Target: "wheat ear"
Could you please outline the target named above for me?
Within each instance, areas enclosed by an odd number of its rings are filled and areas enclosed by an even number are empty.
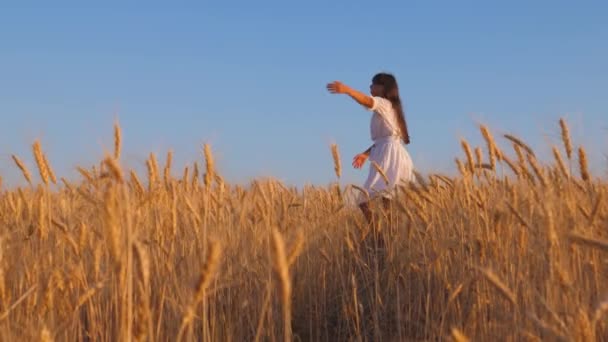
[[[39,141],[35,141],[32,147],[33,148],[33,152],[39,171],[40,176],[43,182],[48,186],[49,182],[49,173],[44,162],[43,152],[42,151],[41,146]]]
[[[590,174],[589,174],[587,158],[586,153],[583,147],[582,146],[578,148],[579,163],[581,179],[587,182],[590,178]]]
[[[204,176],[204,183],[206,187],[210,187],[214,178],[214,161],[210,145],[208,144],[204,144],[204,149],[203,147],[206,164],[206,173]]]
[[[114,125],[114,158],[119,161],[121,154],[121,140],[122,142],[121,135],[121,130],[119,125],[117,121]]]
[[[12,158],[17,166],[21,171],[24,177],[31,186],[32,183],[31,178],[31,174],[27,167],[25,165],[16,155],[12,155]]]
[[[274,228],[272,233],[273,241],[272,245],[275,253],[275,265],[281,284],[281,291],[283,307],[284,331],[284,341],[291,341],[291,290],[292,292],[291,282],[289,274],[289,263],[285,249],[285,243],[280,233]]]
[[[332,144],[331,146],[331,150],[334,163],[334,170],[336,175],[338,179],[341,177],[341,166],[340,155],[337,144]]]
[[[568,159],[571,159],[573,150],[571,138],[569,133],[569,129],[564,119],[560,118],[559,122],[561,130],[561,135],[564,146]]]

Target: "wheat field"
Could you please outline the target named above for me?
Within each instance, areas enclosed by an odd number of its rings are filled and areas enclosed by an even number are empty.
[[[486,126],[479,126],[485,145],[473,146],[462,139],[463,155],[455,160],[461,175],[454,177],[438,174],[419,176],[417,183],[401,187],[389,210],[374,207],[374,221],[369,225],[351,199],[363,191],[356,186],[340,184],[341,162],[337,145],[331,149],[337,181],[329,186],[293,188],[274,180],[258,179],[245,186],[226,184],[214,168],[212,148],[207,144],[201,150],[201,162],[174,171],[170,151],[159,166],[159,156],[149,155],[146,175],[139,175],[121,165],[121,127],[114,126],[114,151],[93,168],[78,167],[81,178],[69,180],[58,177],[38,140],[31,147],[38,170],[28,170],[18,155],[12,159],[23,175],[23,185],[0,192],[0,340],[5,341],[516,341],[608,341],[608,183],[589,172],[584,148],[573,146],[565,120],[560,122],[563,143],[553,148],[554,159],[542,162],[520,137],[500,136],[500,145]]]

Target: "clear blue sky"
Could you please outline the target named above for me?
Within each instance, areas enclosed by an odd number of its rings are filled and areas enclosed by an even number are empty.
[[[335,179],[329,146],[331,142],[339,143],[344,167],[344,182],[363,183],[368,170],[355,170],[349,165],[353,156],[369,146],[369,114],[347,97],[327,94],[325,83],[337,79],[367,92],[372,74],[384,70],[397,75],[412,139],[408,148],[419,171],[453,172],[453,157],[462,155],[458,141],[462,137],[481,145],[476,123],[487,123],[496,137],[505,132],[519,135],[542,154],[559,139],[558,117],[567,117],[576,143],[587,146],[596,173],[606,172],[608,145],[608,8],[607,2],[539,1],[389,1],[373,2],[312,0],[299,2],[271,1],[191,2],[116,4],[96,8],[57,2],[47,6],[0,5],[0,174],[8,183],[23,182],[9,156],[15,152],[34,169],[30,146],[39,137],[58,175],[73,177],[76,165],[90,166],[112,147],[112,123],[118,118],[124,133],[124,163],[141,171],[148,153],[155,152],[162,164],[168,149],[175,150],[175,167],[202,160],[201,147],[206,141],[213,146],[220,171],[231,182],[246,182],[254,177],[271,176],[296,185],[307,183],[325,184]]]

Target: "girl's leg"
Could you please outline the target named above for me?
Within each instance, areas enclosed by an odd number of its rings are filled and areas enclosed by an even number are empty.
[[[362,202],[359,206],[363,213],[368,223],[372,223],[373,217],[372,211],[370,207],[370,201],[366,202]],[[383,211],[384,209],[385,214],[390,214],[391,201],[389,198],[383,197],[381,199],[382,207]]]
[[[391,199],[390,199],[386,197],[382,197],[382,199],[383,207],[385,211],[389,211],[391,206]]]
[[[368,223],[371,223],[372,221],[372,214],[371,210],[369,206],[369,202],[364,202],[359,205],[359,206]]]

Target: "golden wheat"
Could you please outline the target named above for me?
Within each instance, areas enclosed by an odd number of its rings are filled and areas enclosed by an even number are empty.
[[[341,165],[340,156],[339,152],[338,147],[335,143],[331,145],[331,150],[334,163],[334,167],[335,173],[338,179],[340,178],[341,174]]]
[[[584,182],[590,180],[590,174],[588,168],[588,164],[587,160],[586,153],[583,147],[582,146],[578,148],[579,164],[581,178]]]
[[[171,171],[173,155],[173,151],[169,150],[171,151],[168,151],[166,159],[166,163],[164,169],[163,175],[166,186],[169,186],[169,184],[171,177]]]
[[[378,173],[381,177],[387,186],[388,184],[389,186],[389,180],[383,169],[374,161],[372,161],[370,162],[373,167]]]
[[[455,162],[461,176],[466,178],[469,173],[461,160],[457,158],[455,158]]]
[[[79,166],[75,168],[77,169],[77,171],[90,183],[94,183],[94,179],[90,172],[87,170]]]
[[[572,159],[572,144],[568,126],[563,118],[560,118],[559,122],[561,129],[561,135],[564,146],[568,159]]]
[[[117,121],[114,125],[114,157],[116,160],[120,160],[121,154],[122,142],[122,138],[121,129]]]
[[[291,320],[291,297],[292,287],[289,272],[289,263],[285,249],[284,241],[280,233],[275,229],[273,229],[272,234],[273,241],[272,244],[275,255],[275,267],[279,277],[281,285],[281,298],[283,309],[284,331],[284,341],[292,341]]]
[[[558,167],[558,169],[562,175],[566,178],[569,178],[569,173],[566,168],[566,167],[557,147],[553,146],[552,149],[553,154]]]
[[[211,185],[212,181],[214,177],[214,161],[210,145],[208,144],[204,144],[203,150],[205,158],[206,164],[206,172],[204,176],[204,182],[205,186],[209,188]]]
[[[521,140],[518,138],[514,136],[509,134],[505,134],[504,137],[509,140],[517,146],[525,150],[527,153],[533,155],[531,156],[535,156],[534,151],[526,144]]]
[[[476,164],[475,162],[476,168],[483,164],[483,153],[481,147],[477,147],[475,148],[475,152]]]
[[[120,183],[124,182],[124,179],[122,170],[116,159],[109,157],[107,157],[104,161],[104,163],[108,168],[113,177]]]
[[[43,160],[45,168],[48,170],[49,175],[50,179],[53,184],[57,184],[57,179],[55,174],[47,158],[46,154],[43,154]]]
[[[469,340],[459,329],[455,328],[453,328],[452,331],[452,336],[455,342],[468,342]]]
[[[515,165],[513,161],[505,155],[504,156],[503,154],[502,159],[509,167],[516,176],[520,176],[521,175],[521,171],[519,166]]]
[[[15,163],[23,175],[23,176],[28,183],[32,184],[32,176],[30,172],[22,161],[17,156],[13,154],[12,156]]]
[[[466,140],[462,139],[461,140],[461,145],[466,156],[468,172],[473,175],[475,171],[475,166],[472,152],[470,146]]]
[[[149,158],[151,170],[151,178],[155,181],[159,180],[159,168],[157,159],[155,154],[154,153],[150,153]]]
[[[194,311],[196,307],[206,297],[208,288],[211,283],[211,281],[216,272],[222,252],[219,242],[213,241],[209,246],[206,260],[196,285],[193,299],[182,320],[182,323],[178,335],[177,340],[180,341],[185,329],[190,325],[195,317]]]
[[[363,187],[349,183],[343,192],[336,185],[291,187],[277,180],[255,180],[248,184],[230,184],[215,168],[208,148],[205,192],[197,191],[198,167],[196,162],[182,178],[148,192],[132,169],[127,185],[116,153],[105,157],[92,168],[77,168],[82,176],[67,180],[52,189],[42,185],[4,189],[0,195],[0,340],[169,340],[173,341],[354,340],[509,340],[608,341],[607,302],[608,276],[606,272],[608,193],[606,181],[592,176],[586,153],[582,159],[588,182],[567,181],[554,148],[552,165],[544,165],[521,145],[513,143],[516,155],[510,159],[496,151],[497,161],[506,163],[516,174],[500,175],[476,147],[474,165],[480,179],[473,179],[467,164],[455,159],[461,175],[417,174],[418,184],[400,185],[385,216],[375,214],[369,223],[356,204],[369,195]],[[146,162],[151,183],[160,180],[152,153]],[[374,203],[369,210],[383,210]]]
[[[576,243],[583,244],[592,247],[607,251],[608,251],[608,241],[603,240],[583,235],[583,234],[575,232],[569,234],[569,236],[572,241]]]
[[[131,170],[130,172],[130,176],[131,182],[135,187],[135,188],[139,194],[141,194],[145,192],[145,190],[135,171]]]
[[[483,136],[486,142],[488,150],[488,155],[491,167],[494,171],[496,163],[496,158],[502,159],[502,153],[500,153],[495,141],[493,137],[488,128],[484,125],[480,125],[480,129]]]
[[[192,188],[194,189],[198,188],[199,174],[199,167],[197,162],[194,162],[192,178]]]
[[[482,269],[481,272],[482,274],[498,291],[504,297],[514,306],[517,306],[517,301],[514,293],[500,280],[498,276],[496,276],[492,270],[488,269]]]
[[[49,184],[49,173],[45,163],[44,164],[44,159],[43,154],[40,143],[39,141],[35,141],[32,147],[36,163],[37,164],[40,176],[43,182],[47,185]]]
[[[526,156],[528,157],[528,161],[532,167],[537,177],[540,181],[543,186],[547,186],[548,185],[548,181],[543,170],[536,159],[536,158],[529,154]]]

